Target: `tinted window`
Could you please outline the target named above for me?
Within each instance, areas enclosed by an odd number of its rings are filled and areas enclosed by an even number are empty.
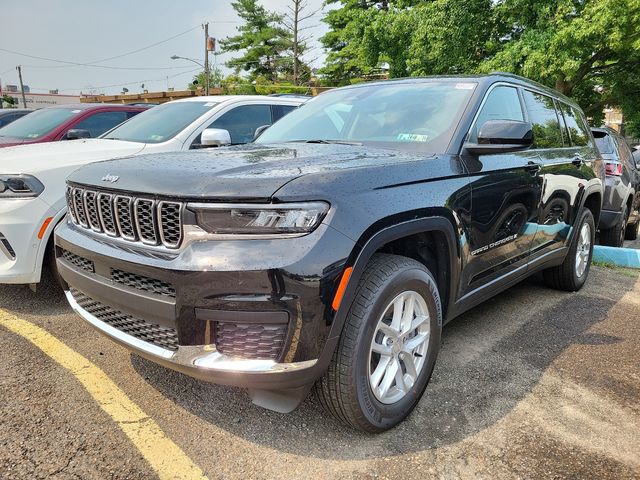
[[[524,90],[523,95],[525,100],[525,104],[529,115],[529,121],[533,124],[534,143],[533,148],[555,148],[563,146],[562,133],[556,112],[553,99],[548,96]]]
[[[95,138],[121,123],[127,119],[127,112],[121,111],[113,111],[111,112],[98,112],[82,120],[72,127],[74,129],[80,129],[89,131],[92,138]]]
[[[350,88],[332,90],[315,97],[287,115],[263,133],[255,142],[264,143],[318,141],[349,141],[391,148],[434,153],[444,151],[450,142],[452,133],[457,125],[461,115],[476,87],[476,82],[442,81],[418,81],[412,82],[362,85]]]
[[[0,127],[4,126],[12,122],[18,118],[19,118],[19,115],[15,114],[7,114],[9,115],[0,116]]]
[[[610,154],[614,153],[614,147],[610,138],[609,135],[603,134],[600,132],[596,132],[595,137],[597,147],[600,152],[604,154]]]
[[[158,143],[166,141],[172,138],[197,119],[216,106],[216,102],[187,101],[189,102],[171,102],[156,106],[137,115],[132,119],[116,128],[102,138],[148,143]]]
[[[489,120],[511,120],[524,121],[524,116],[518,94],[516,89],[511,87],[501,86],[493,89],[487,97],[479,113],[474,127],[473,127],[469,141],[476,142],[479,131],[484,123]]]
[[[18,119],[4,127],[0,128],[0,136],[24,139],[37,139],[49,133],[59,126],[82,112],[84,110],[69,108],[47,108],[38,110]]]
[[[296,106],[284,105],[272,105],[272,112],[273,122],[275,122],[284,116],[297,108]]]
[[[573,146],[585,146],[589,144],[589,140],[590,132],[585,120],[584,119],[581,114],[571,107],[561,102],[561,108],[570,137]],[[606,153],[603,150],[602,153]]]
[[[232,144],[244,144],[252,141],[254,137],[255,131],[258,127],[271,124],[271,111],[269,105],[245,105],[234,108],[225,113],[208,126],[208,128],[214,128],[225,129],[229,131],[231,138]]]

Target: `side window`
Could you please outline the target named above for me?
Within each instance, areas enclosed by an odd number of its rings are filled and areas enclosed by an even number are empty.
[[[585,146],[589,144],[590,131],[585,120],[584,119],[581,114],[571,107],[561,102],[560,102],[564,118],[569,134],[573,146]]]
[[[611,139],[609,135],[605,134],[600,135],[600,132],[594,132],[594,136],[596,141],[596,145],[599,151],[603,154],[614,154],[614,147]],[[599,133],[596,137],[595,133]]]
[[[296,106],[288,105],[271,105],[273,121],[274,123],[281,118],[297,108]]]
[[[474,126],[472,129],[469,141],[476,142],[479,131],[484,123],[489,120],[511,120],[524,121],[524,117],[521,105],[516,88],[504,86],[498,86],[491,91],[485,101],[479,113]]]
[[[252,141],[254,137],[255,131],[258,127],[271,124],[271,110],[269,105],[243,105],[235,108],[225,113],[208,126],[207,128],[216,128],[225,129],[229,131],[231,138],[232,144],[244,144]]]
[[[89,117],[82,120],[71,128],[76,129],[82,129],[90,132],[91,138],[95,138],[99,136],[119,124],[127,120],[127,112],[121,111],[114,111],[110,112],[99,112]]]
[[[533,124],[534,143],[533,148],[556,148],[563,147],[562,132],[554,104],[553,98],[527,90],[523,90],[524,101],[529,115],[529,121]]]

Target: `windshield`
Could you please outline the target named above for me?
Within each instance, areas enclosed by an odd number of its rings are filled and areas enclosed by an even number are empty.
[[[167,103],[154,107],[139,114],[130,120],[105,134],[103,138],[145,143],[159,143],[169,140],[202,115],[209,111],[216,104],[216,102],[185,102]]]
[[[445,150],[462,111],[468,103],[476,84],[447,81],[423,81],[414,83],[390,83],[335,90],[320,95],[286,116],[264,132],[255,142],[262,143],[321,141],[355,142],[393,148],[416,150],[437,153]]]
[[[22,139],[37,139],[51,132],[57,127],[82,112],[82,110],[70,108],[47,108],[38,110],[16,120],[0,129],[0,137],[8,137]]]

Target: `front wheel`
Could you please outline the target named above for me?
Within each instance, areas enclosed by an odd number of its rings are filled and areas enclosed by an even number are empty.
[[[572,241],[567,254],[562,264],[543,271],[544,278],[547,284],[554,288],[567,291],[576,291],[580,290],[586,281],[590,268],[593,253],[593,249],[595,238],[595,224],[592,212],[588,209],[584,209],[576,221],[575,228]]]
[[[320,402],[329,413],[353,427],[367,432],[379,432],[391,428],[410,414],[421,397],[431,376],[439,348],[442,319],[441,303],[436,283],[430,272],[420,263],[409,258],[393,255],[377,254],[370,261],[360,281],[337,348],[326,375],[315,385],[316,394]]]

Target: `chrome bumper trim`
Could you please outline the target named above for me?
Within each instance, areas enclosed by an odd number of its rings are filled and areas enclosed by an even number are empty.
[[[222,354],[216,350],[214,345],[198,346],[180,346],[177,351],[171,351],[138,339],[115,328],[103,322],[82,308],[75,300],[69,291],[65,291],[66,298],[74,311],[85,320],[101,332],[133,350],[137,350],[179,366],[191,367],[203,371],[227,372],[231,374],[238,373],[260,373],[269,374],[309,368],[317,364],[317,359],[300,362],[278,363],[272,360],[255,360],[240,358]]]

